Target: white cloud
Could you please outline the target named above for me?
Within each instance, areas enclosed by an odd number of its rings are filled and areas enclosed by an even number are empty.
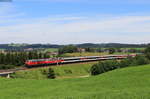
[[[94,17],[61,17],[55,18],[49,17],[45,18],[41,18],[33,20],[24,20],[27,22],[14,25],[6,26],[0,26],[0,34],[2,35],[0,38],[0,42],[3,43],[13,42],[20,43],[58,43],[62,44],[67,43],[71,43],[92,42],[114,42],[135,43],[140,43],[149,42],[150,40],[150,16],[123,16],[117,17],[113,16],[105,18],[100,18],[96,17],[92,16]]]

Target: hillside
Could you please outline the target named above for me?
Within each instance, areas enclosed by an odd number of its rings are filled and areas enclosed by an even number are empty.
[[[88,62],[86,63],[81,63],[71,64],[67,64],[56,66],[51,66],[51,68],[53,68],[56,74],[56,79],[69,78],[75,78],[89,76],[90,72],[89,74],[91,66],[95,64],[96,63],[98,62]],[[23,71],[19,71],[12,75],[16,78],[32,79],[47,79],[47,76],[43,74],[42,70],[43,72],[44,70],[46,71],[50,68],[48,67],[43,67],[45,68],[40,68]]]
[[[118,48],[142,48],[147,46],[149,44],[128,44],[114,43],[102,43],[98,44],[90,43],[85,43],[81,44],[77,44],[76,46],[83,48],[88,48],[86,47],[93,48],[113,48],[111,47]]]
[[[15,79],[7,79],[1,78],[0,81],[0,99],[149,99],[150,97],[150,86],[149,88],[150,81],[149,76],[150,78],[150,65],[144,65],[146,66],[133,67],[115,70],[98,76],[86,78],[70,79],[49,80],[35,80]]]

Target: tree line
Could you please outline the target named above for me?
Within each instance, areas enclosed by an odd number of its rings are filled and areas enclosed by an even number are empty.
[[[76,46],[72,45],[66,45],[68,46],[64,46],[60,48],[59,48],[58,52],[60,56],[61,55],[67,53],[81,52],[81,53],[83,52],[79,49],[84,49],[84,52],[108,52],[110,54],[114,54],[115,52],[122,53],[120,52],[125,53],[144,53],[144,49],[130,48],[125,48],[127,49],[123,48],[112,48],[114,47],[110,48],[89,48],[91,47],[84,48],[80,48]]]
[[[36,51],[31,51],[33,52],[14,52],[0,53],[0,69],[6,69],[15,68],[16,66],[20,66],[24,65],[25,61],[31,59],[37,59],[46,58],[50,58],[48,57],[50,56],[45,53],[40,53]]]

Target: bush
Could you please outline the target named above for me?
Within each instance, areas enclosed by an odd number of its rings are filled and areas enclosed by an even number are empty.
[[[103,70],[99,68],[102,67],[97,64],[95,64],[91,67],[90,72],[91,70],[91,75],[97,75],[101,73],[102,71]]]
[[[145,56],[149,59],[150,59],[150,46],[146,48],[144,52]]]
[[[95,64],[91,67],[90,72],[91,70],[91,75],[96,75],[107,72],[113,70],[120,68],[123,68],[131,66],[135,66],[149,64],[150,62],[145,56],[137,56],[134,58],[129,57],[128,59],[120,60],[122,61],[117,61],[111,60],[103,62],[99,62],[98,64]]]
[[[119,64],[118,61],[114,60],[109,60],[111,61],[107,61],[103,63],[105,68],[106,68],[105,71],[108,71],[113,70],[119,68]]]
[[[110,61],[100,62],[97,64],[95,64],[91,67],[90,72],[91,70],[91,75],[96,75],[110,71],[115,69],[119,68],[119,63],[118,62],[113,60],[108,60]]]
[[[61,49],[60,47],[58,51],[60,55],[66,53],[71,53],[78,52],[77,47],[73,45],[69,45],[67,46],[63,46]]]
[[[144,56],[138,56],[134,58],[132,63],[131,64],[132,66],[141,65],[149,64],[150,63],[148,59]]]
[[[72,74],[72,71],[67,69],[66,69],[63,71],[67,74]]]
[[[133,58],[129,58],[127,59],[121,60],[119,64],[120,69],[121,68],[124,68],[130,66],[133,61]]]
[[[48,74],[47,70],[43,69],[40,70],[43,75],[47,75]]]
[[[57,78],[55,76],[55,73],[53,69],[51,68],[48,69],[47,77],[51,79]]]
[[[109,48],[108,50],[110,55],[111,54],[115,53],[115,48]]]

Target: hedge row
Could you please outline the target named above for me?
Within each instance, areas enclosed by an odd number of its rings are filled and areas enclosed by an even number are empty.
[[[96,64],[93,65],[90,70],[91,71],[91,75],[96,75],[104,73],[110,71],[120,68],[123,68],[131,66],[137,66],[142,65],[149,64],[150,62],[145,56],[138,56],[134,58],[130,58],[119,61],[115,60],[111,60],[100,62]]]

